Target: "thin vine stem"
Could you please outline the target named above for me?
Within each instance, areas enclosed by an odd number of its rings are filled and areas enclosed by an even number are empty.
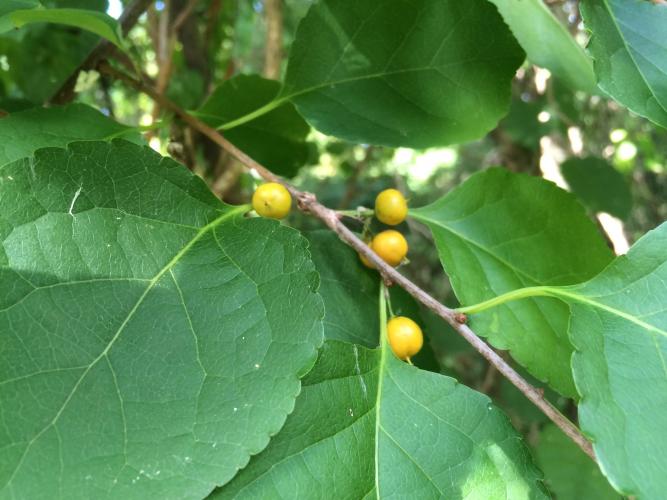
[[[391,309],[389,291],[385,284],[381,280],[380,285],[380,292],[378,306],[379,310],[380,330],[380,347],[384,349],[385,343],[387,340],[387,305],[389,304],[390,317],[394,315],[391,313]]]
[[[248,169],[257,172],[264,180],[282,183],[296,200],[298,209],[319,219],[343,241],[369,260],[379,272],[384,282],[400,286],[419,302],[439,316],[464,338],[491,364],[514,385],[575,443],[590,457],[595,461],[595,456],[591,444],[577,426],[560,413],[544,396],[542,391],[534,387],[527,381],[508,363],[466,325],[466,316],[462,312],[446,307],[417,285],[387,264],[365,243],[341,221],[341,216],[335,211],[320,204],[312,193],[301,191],[256,161],[221,135],[218,131],[193,116],[147,85],[116,69],[103,61],[98,66],[99,71],[144,93],[160,104],[163,109],[169,109],[188,125],[203,134],[234,157]]]

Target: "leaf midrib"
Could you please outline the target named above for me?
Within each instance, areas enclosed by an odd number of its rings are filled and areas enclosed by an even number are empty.
[[[646,330],[654,332],[667,338],[667,331],[646,322],[631,314],[598,301],[581,294],[569,292],[562,288],[556,287],[544,287],[546,292],[557,298],[568,298],[574,301],[588,305],[591,307],[600,309],[629,321],[637,325]]]
[[[31,447],[41,436],[46,430],[55,425],[83,381],[92,368],[102,359],[106,356],[129,322],[141,306],[145,299],[162,277],[174,267],[180,260],[202,237],[225,221],[247,210],[247,206],[242,205],[230,209],[202,228],[198,232],[149,282],[146,288],[119,327],[114,335],[105,348],[88,366],[81,375],[53,419],[46,425],[29,441],[14,470],[3,487],[9,486],[20,468]]]
[[[381,425],[380,422],[382,391],[383,387],[384,371],[386,368],[388,343],[386,326],[387,322],[386,299],[384,293],[384,285],[380,285],[380,293],[379,306],[380,336],[380,359],[378,365],[378,385],[376,397],[375,412],[374,455],[374,471],[375,475],[374,480],[376,496],[377,500],[381,500],[380,491],[379,464],[379,437]]]

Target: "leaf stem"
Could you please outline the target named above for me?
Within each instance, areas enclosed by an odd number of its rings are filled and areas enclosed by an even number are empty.
[[[380,359],[378,371],[379,377],[375,409],[375,436],[374,443],[375,449],[374,453],[375,459],[375,486],[377,498],[381,498],[380,493],[379,468],[376,464],[379,464],[379,437],[381,417],[381,408],[383,384],[384,377],[383,372],[385,368],[387,360],[387,349],[388,345],[387,334],[386,289],[384,282],[381,282],[379,294],[379,300],[378,304],[379,312],[380,334]]]
[[[388,308],[389,312],[389,317],[392,318],[395,316],[392,305],[390,293],[388,289],[384,284],[384,282],[382,282],[382,286],[384,290],[384,294]]]
[[[479,303],[455,309],[460,313],[465,314],[475,314],[511,301],[536,296],[552,296],[556,295],[552,292],[552,287],[544,286],[536,286],[532,287],[526,287],[508,292]]]
[[[388,294],[388,290],[384,283],[381,280],[380,285],[379,310],[380,330],[380,345],[383,346],[387,334],[386,333]],[[391,307],[388,308],[391,310]]]
[[[247,114],[218,126],[217,129],[222,131],[231,129],[237,127],[253,120],[265,114],[266,114],[284,104],[289,99],[283,98],[273,100],[261,107]]]
[[[341,216],[335,211],[320,204],[312,193],[301,191],[256,161],[225,138],[216,130],[202,122],[144,83],[112,67],[105,61],[98,65],[99,71],[126,83],[137,90],[146,94],[160,104],[162,108],[171,110],[187,124],[207,137],[234,157],[248,169],[256,171],[265,180],[283,184],[295,199],[300,210],[319,219],[343,241],[369,260],[379,272],[384,282],[393,283],[401,287],[419,302],[439,316],[470,343],[480,354],[513,384],[594,461],[595,456],[590,443],[578,428],[545,399],[543,393],[528,382],[497,353],[465,324],[465,317],[459,311],[446,307],[417,285],[386,263],[365,243],[353,232],[341,222]],[[380,301],[386,301],[382,296],[382,290]]]
[[[354,210],[337,210],[336,212],[341,215],[352,217],[360,218],[367,217],[372,217],[374,214],[374,210],[366,208],[360,207]]]

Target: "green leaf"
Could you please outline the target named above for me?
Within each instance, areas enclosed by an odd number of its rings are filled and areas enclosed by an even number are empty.
[[[581,284],[570,286],[541,286],[516,290],[471,308],[481,311],[515,299],[538,296],[550,296],[570,304],[571,314],[569,333],[575,348],[572,363],[575,382],[581,398],[578,414],[581,429],[591,437],[596,456],[602,470],[616,490],[625,495],[641,498],[661,498],[667,486],[667,477],[663,473],[667,468],[665,421],[667,408],[667,295],[667,223],[648,233],[631,248],[627,255],[618,257],[596,277]]]
[[[545,110],[545,103],[543,99],[525,102],[520,98],[514,98],[511,103],[509,112],[500,123],[500,127],[509,135],[512,140],[527,148],[534,150],[539,150],[540,144],[540,139],[552,129],[552,124],[539,122],[538,115]]]
[[[395,358],[386,345],[384,350],[374,350],[334,341],[327,341],[313,370],[306,378],[294,412],[289,417],[283,430],[273,438],[268,448],[256,457],[225,487],[217,491],[212,498],[307,498],[311,499],[346,498],[509,498],[516,500],[547,497],[527,449],[507,418],[485,396],[457,383],[454,379],[412,367]]]
[[[604,159],[595,157],[571,158],[567,160],[560,166],[562,174],[573,193],[590,209],[595,212],[606,212],[619,218],[623,219],[627,218],[632,208],[632,198],[628,184],[623,175]]]
[[[664,44],[664,33],[667,22],[667,6],[643,0],[585,0],[581,5],[581,12],[587,29],[592,32],[589,49],[593,57],[600,88],[616,100],[634,112],[662,126],[667,128],[667,88],[664,84],[667,74],[667,48]]]
[[[665,430],[667,407],[667,243],[667,223],[648,233],[634,245],[626,256],[620,256],[605,270],[589,282],[562,291],[559,295],[569,302],[572,312],[570,334],[576,349],[572,364],[576,384],[582,399],[579,409],[579,419],[582,430],[592,437],[596,454],[604,473],[619,492],[641,498],[662,498],[667,487],[667,454],[667,434]]]
[[[410,216],[428,225],[433,234],[441,262],[462,305],[474,304],[512,290],[534,285],[578,283],[593,276],[612,260],[612,254],[579,203],[571,195],[543,179],[512,173],[503,169],[491,169],[472,176],[462,185],[434,203],[422,208],[410,210]],[[476,332],[487,337],[495,347],[509,350],[512,356],[532,374],[565,396],[576,397],[569,361],[573,350],[567,334],[568,307],[556,299],[534,298],[529,300],[504,305],[493,310],[474,316],[471,321]]]
[[[498,9],[526,53],[528,58],[532,63],[547,69],[556,76],[558,76],[572,88],[592,93],[596,91],[596,81],[592,62],[562,24],[556,19],[542,0],[490,0]]]
[[[42,6],[38,0],[3,0],[2,4],[0,4],[0,18],[14,11],[18,10],[38,8]]]
[[[550,424],[543,429],[539,437],[539,443],[536,449],[535,457],[538,464],[545,474],[545,482],[558,500],[580,500],[584,499],[599,500],[620,500],[620,496],[614,491],[604,477],[595,463],[555,425]]]
[[[341,242],[335,234],[328,230],[319,230],[305,234],[309,241],[312,259],[320,276],[321,282],[319,292],[326,305],[326,313],[324,321],[324,335],[327,340],[339,340],[363,345],[367,347],[376,347],[379,342],[378,332],[379,326],[377,316],[379,285],[379,274],[363,266],[355,251]]]
[[[4,335],[0,348],[0,497],[37,498],[201,498],[233,477],[252,455],[261,451],[282,426],[300,389],[300,378],[314,363],[322,335],[322,302],[315,291],[319,280],[308,255],[306,239],[275,221],[241,218],[247,207],[231,207],[217,200],[199,179],[182,166],[147,149],[124,141],[71,143],[68,149],[39,149],[33,157],[0,166],[0,330]]]
[[[278,174],[289,176],[295,175],[300,167],[304,165],[308,157],[308,146],[306,141],[310,128],[290,102],[284,102],[267,113],[242,123],[236,123],[236,120],[273,101],[282,88],[279,82],[265,79],[255,75],[240,75],[226,81],[214,91],[197,113],[201,117],[209,124],[224,131],[224,136],[252,157]]]
[[[109,6],[109,0],[42,0],[42,4],[46,7],[74,8],[91,10],[102,11],[106,12]]]
[[[104,13],[91,10],[64,8],[44,9],[41,5],[28,2],[20,2],[12,1],[9,5],[0,9],[0,33],[5,33],[13,29],[22,27],[28,24],[37,23],[53,23],[76,27],[88,31],[108,40],[118,46],[122,46],[122,37],[119,25],[115,19]],[[33,6],[33,8],[23,8]]]
[[[109,140],[115,138],[124,138],[141,145],[144,141],[139,133],[133,128],[118,123],[108,118],[98,111],[83,104],[71,104],[63,107],[37,108],[11,114],[0,120],[0,166],[5,164],[32,155],[37,149],[48,147],[64,147],[71,142],[81,140]]]
[[[7,71],[0,71],[0,87],[4,87],[7,95],[17,98],[25,98],[38,105],[52,98],[65,82],[82,63],[99,40],[93,33],[78,30],[74,30],[66,26],[50,24],[32,24],[20,30],[0,35],[0,54],[6,57],[8,67]]]
[[[34,107],[34,103],[31,102],[25,99],[18,98],[4,97],[0,97],[0,110],[6,113],[15,113],[20,111],[24,111]]]
[[[336,234],[328,230],[323,229],[304,234],[310,244],[309,248],[312,260],[320,276],[320,285],[319,292],[327,307],[324,322],[324,338],[328,340],[338,340],[367,347],[378,347],[380,324],[378,320],[378,294],[380,290],[380,275],[362,264],[357,252],[339,240]],[[392,287],[390,292],[392,305],[395,314],[417,319],[422,314],[415,300],[401,287]],[[434,365],[428,355],[433,353],[427,344],[412,360],[417,366]],[[438,329],[443,330],[448,327],[439,320]]]
[[[319,292],[327,306],[324,322],[324,335],[326,340],[336,340],[359,344],[373,348],[379,345],[378,297],[380,282],[380,277],[378,273],[365,267],[354,250],[339,240],[336,234],[328,230],[317,230],[304,234],[309,239],[311,256],[319,274],[321,282]],[[399,287],[392,287],[390,291],[392,306],[395,314],[410,317],[421,324],[424,335],[428,337],[428,329],[420,319],[421,313],[419,306],[409,294]],[[426,339],[421,351],[411,359],[416,366],[434,371],[440,371],[431,348]],[[439,334],[449,327],[438,317],[437,324],[434,328]]]
[[[276,104],[291,99],[305,118],[318,130],[353,142],[422,148],[477,139],[493,128],[507,111],[510,97],[510,82],[525,56],[494,7],[484,0],[389,0],[381,2],[350,0],[321,0],[314,4],[299,25],[289,58],[284,87]]]

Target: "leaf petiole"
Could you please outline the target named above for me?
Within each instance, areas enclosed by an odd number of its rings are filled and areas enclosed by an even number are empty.
[[[456,311],[463,314],[475,314],[511,301],[526,298],[538,296],[554,296],[558,295],[555,291],[553,287],[545,286],[535,286],[533,287],[527,287],[511,291],[500,295],[488,300],[475,304],[463,307],[457,308]]]

